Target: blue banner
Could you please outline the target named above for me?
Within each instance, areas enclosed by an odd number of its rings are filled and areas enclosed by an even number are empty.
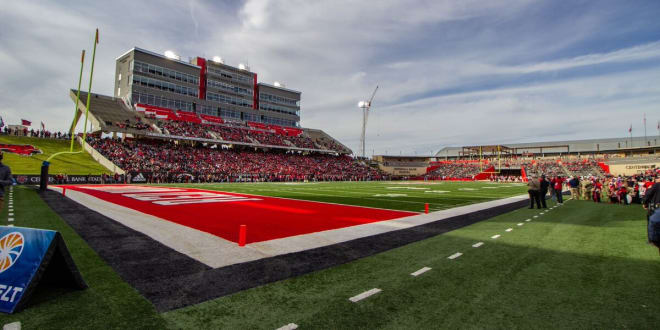
[[[0,226],[0,312],[9,313],[13,312],[27,290],[28,287],[39,270],[44,258],[55,238],[57,232],[48,230],[42,230],[29,228]]]

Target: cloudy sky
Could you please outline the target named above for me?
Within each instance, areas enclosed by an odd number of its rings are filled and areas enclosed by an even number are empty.
[[[643,135],[643,117],[646,112],[648,135],[657,135],[656,123],[660,118],[660,1],[569,1],[493,0],[345,1],[271,0],[227,1],[22,1],[0,0],[0,114],[10,125],[24,118],[37,123],[44,121],[49,129],[63,130],[69,125],[74,108],[67,91],[77,85],[80,51],[85,48],[91,55],[94,27],[101,29],[92,91],[112,95],[115,58],[134,46],[161,53],[170,48],[184,58],[221,56],[230,65],[247,62],[263,82],[282,81],[290,88],[302,91],[302,126],[323,129],[358,152],[361,118],[357,102],[368,97],[376,85],[380,86],[374,101],[367,131],[368,154],[428,154],[446,146],[626,136],[632,123],[634,135]]]

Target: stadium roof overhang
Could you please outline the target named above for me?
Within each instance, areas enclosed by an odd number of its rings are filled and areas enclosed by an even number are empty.
[[[508,154],[515,153],[515,148],[510,148],[506,146],[500,145],[484,145],[482,146],[466,146],[462,147],[462,149],[458,154],[462,156],[469,155],[489,155],[504,154]]]

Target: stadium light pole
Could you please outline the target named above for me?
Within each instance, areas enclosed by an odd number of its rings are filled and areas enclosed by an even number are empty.
[[[371,96],[369,101],[360,101],[357,106],[362,109],[363,115],[362,127],[361,138],[361,157],[366,159],[366,128],[368,120],[369,112],[373,99],[378,89],[377,85]]]

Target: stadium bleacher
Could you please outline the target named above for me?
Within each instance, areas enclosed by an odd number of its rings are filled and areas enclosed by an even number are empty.
[[[134,109],[128,106],[120,99],[96,94],[91,95],[90,114],[97,120],[100,129],[105,132],[121,132],[130,134],[134,136],[147,135],[154,137],[175,139],[183,137],[191,139],[215,140],[219,142],[236,143],[255,146],[313,150],[349,154],[350,150],[325,133],[319,130],[305,129],[253,122],[227,121],[220,117],[173,109],[143,104],[136,104]],[[83,107],[88,94],[82,91],[80,97]],[[75,93],[72,89],[70,95],[75,101]]]
[[[189,178],[201,182],[224,182],[241,180],[241,178],[248,178],[252,181],[300,181],[304,180],[335,181],[349,180],[354,181],[379,180],[385,178],[381,171],[367,166],[346,155],[334,155],[318,153],[304,154],[296,152],[272,151],[257,151],[249,149],[225,149],[214,147],[194,146],[182,143],[178,145],[168,141],[149,139],[133,140],[128,138],[123,142],[117,139],[89,137],[88,141],[92,147],[118,166],[128,172],[141,173],[156,182],[180,182]]]

